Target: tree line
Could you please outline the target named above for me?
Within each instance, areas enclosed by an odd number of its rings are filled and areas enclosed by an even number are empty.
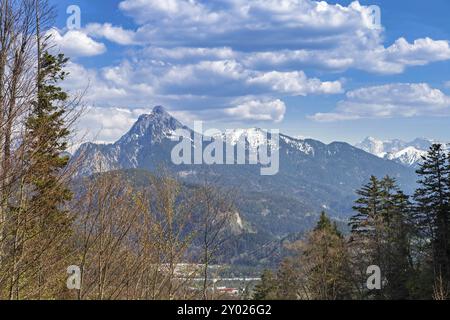
[[[357,191],[358,197],[353,208],[354,213],[349,222],[349,235],[345,236],[324,212],[315,228],[302,240],[287,245],[294,253],[282,262],[276,271],[265,271],[262,277],[262,281],[255,290],[254,299],[306,299],[329,300],[360,299],[392,299],[396,300],[409,299],[426,299],[445,300],[450,298],[450,156],[441,144],[434,144],[423,158],[417,173],[419,177],[417,191],[411,196],[406,195],[398,186],[395,179],[388,176],[381,179],[372,176],[367,184]],[[377,266],[381,272],[381,287],[375,290],[367,286],[368,275],[367,271],[369,266]]]

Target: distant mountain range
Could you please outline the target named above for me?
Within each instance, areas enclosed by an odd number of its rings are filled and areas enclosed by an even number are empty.
[[[280,154],[280,169],[278,174],[273,176],[260,176],[260,166],[246,165],[174,165],[171,161],[171,151],[177,143],[171,139],[176,129],[184,129],[193,134],[192,130],[173,117],[162,107],[155,107],[151,114],[142,115],[127,133],[115,143],[109,144],[86,143],[79,148],[72,158],[72,163],[77,163],[79,176],[87,176],[95,173],[116,170],[133,170],[133,181],[141,172],[155,171],[162,163],[187,184],[194,184],[200,181],[203,174],[207,174],[221,185],[238,189],[239,199],[238,204],[240,217],[252,238],[264,235],[264,239],[281,239],[286,236],[311,229],[321,211],[325,210],[336,220],[345,222],[352,213],[352,205],[356,197],[355,191],[368,181],[371,175],[381,176],[389,175],[397,179],[407,194],[413,191],[417,177],[412,169],[390,160],[379,157],[343,142],[327,144],[311,139],[299,139],[280,134],[279,150]],[[223,142],[234,146],[244,134],[247,147],[258,148],[265,133],[260,129],[231,130],[228,134],[214,137]]]
[[[208,172],[221,177],[223,184],[242,187],[252,191],[265,192],[276,192],[306,201],[316,211],[326,208],[341,214],[348,214],[347,210],[352,206],[347,200],[354,197],[354,191],[367,181],[370,175],[382,176],[388,174],[398,179],[399,183],[407,190],[412,190],[416,179],[414,171],[387,159],[380,159],[379,157],[342,142],[334,142],[328,145],[313,139],[296,139],[280,133],[280,172],[275,176],[261,176],[259,166],[241,165],[174,165],[171,161],[171,151],[177,143],[171,139],[176,129],[184,129],[193,134],[192,130],[173,117],[162,107],[155,107],[151,114],[141,115],[128,132],[116,142],[111,144],[102,144],[86,143],[79,148],[72,158],[72,162],[80,162],[78,175],[85,176],[95,173],[126,169],[145,169],[151,171],[163,164],[171,169],[183,179],[195,181],[199,173]],[[262,129],[251,129],[233,130],[228,137],[215,137],[235,145],[241,135],[245,135],[248,146],[257,147],[263,138]]]
[[[368,137],[363,141],[357,144],[356,147],[361,149],[378,157],[394,161],[401,164],[409,167],[416,168],[421,164],[422,156],[426,155],[432,144],[439,143],[445,146],[449,150],[447,143],[423,138],[418,138],[410,142],[406,142],[398,139],[382,141],[372,137]]]

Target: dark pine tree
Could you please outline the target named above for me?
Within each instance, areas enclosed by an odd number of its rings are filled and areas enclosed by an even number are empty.
[[[70,157],[62,155],[67,149],[67,140],[70,132],[66,125],[64,117],[66,113],[65,103],[69,97],[57,84],[64,79],[67,74],[62,70],[68,59],[62,55],[54,56],[46,52],[41,56],[40,70],[38,74],[38,94],[32,113],[29,117],[27,123],[28,148],[27,157],[30,167],[29,182],[34,188],[34,196],[32,201],[36,208],[44,209],[49,218],[54,214],[59,215],[61,205],[71,199],[72,194],[67,186],[61,185],[61,171],[68,163]]]
[[[449,207],[450,189],[450,168],[447,156],[444,151],[442,145],[438,144],[434,144],[430,149],[428,153],[423,159],[421,167],[417,170],[420,180],[418,181],[419,187],[416,191],[414,198],[416,202],[415,218],[415,222],[423,237],[430,243],[430,247],[432,258],[432,267],[434,279],[434,286],[444,286],[443,291],[447,292],[450,288],[450,246],[449,242],[450,228],[450,211]]]
[[[409,283],[412,265],[410,251],[412,230],[411,223],[411,205],[408,197],[397,186],[395,179],[388,177],[380,180],[372,176],[369,183],[356,193],[361,197],[356,202],[354,209],[356,213],[350,220],[350,225],[352,229],[352,238],[357,251],[357,263],[361,273],[365,274],[365,268],[371,265],[376,265],[380,267],[384,281],[380,291],[367,292],[369,296],[376,299],[406,299],[410,297],[409,290]]]
[[[380,181],[375,176],[371,176],[370,182],[357,191],[357,195],[361,198],[357,199],[353,208],[356,214],[350,218],[350,224],[353,240],[361,242],[361,244],[365,246],[368,253],[369,259],[368,263],[379,265],[382,258],[381,246],[383,215],[383,210],[382,193]]]
[[[384,288],[384,293],[387,298],[396,300],[410,298],[410,290],[409,285],[413,267],[411,255],[411,240],[413,233],[411,218],[412,206],[408,196],[403,193],[397,185],[395,179],[388,176],[381,181],[382,194],[383,220],[383,251],[385,270],[384,270],[386,281]]]
[[[27,149],[25,157],[29,169],[26,179],[26,183],[30,192],[30,198],[27,204],[27,210],[32,212],[33,220],[29,222],[34,234],[32,258],[36,269],[33,276],[36,280],[37,294],[36,299],[46,298],[52,288],[59,288],[57,283],[49,283],[50,279],[46,275],[51,274],[57,274],[66,267],[64,260],[67,255],[67,240],[71,233],[72,221],[70,214],[64,208],[64,204],[72,198],[72,194],[68,186],[68,181],[64,177],[64,169],[67,165],[69,158],[63,155],[67,148],[67,142],[70,132],[66,125],[65,117],[68,96],[58,84],[66,75],[63,68],[67,60],[62,54],[55,56],[45,51],[39,58],[37,97],[26,123],[26,137]],[[65,275],[61,272],[61,279],[50,278],[56,282],[63,281]]]

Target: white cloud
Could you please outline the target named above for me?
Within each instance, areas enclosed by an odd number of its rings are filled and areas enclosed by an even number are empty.
[[[404,117],[427,116],[439,116],[450,115],[450,96],[445,95],[442,91],[432,88],[427,84],[423,83],[416,84],[404,83],[398,83],[385,85],[369,87],[351,91],[346,94],[346,99],[338,103],[336,110],[330,113],[318,113],[310,117],[317,121],[330,122],[328,121],[351,120],[365,118],[381,118]]]
[[[400,38],[394,44],[387,48],[380,45],[368,48],[357,46],[351,43],[346,43],[331,50],[285,50],[269,52],[260,52],[246,55],[243,59],[247,66],[257,68],[275,68],[292,69],[298,67],[310,66],[339,71],[344,71],[351,68],[362,70],[373,73],[388,74],[396,74],[403,73],[408,66],[417,66],[426,65],[433,62],[444,61],[450,59],[450,43],[447,41],[435,41],[429,38],[417,39],[412,43],[408,43],[404,38]]]
[[[356,120],[361,118],[360,116],[356,115],[340,113],[317,113],[309,117],[309,118],[319,122],[334,122],[339,121]]]
[[[347,93],[347,99],[355,103],[377,103],[397,105],[396,104],[415,106],[421,106],[425,105],[434,106],[438,108],[447,107],[450,103],[450,98],[441,92],[440,90],[431,88],[428,84],[422,83],[417,84],[401,83],[396,84],[392,84],[359,89]]]
[[[106,50],[105,46],[92,39],[104,39],[125,46],[140,45],[127,51],[128,57],[119,62],[98,70],[91,70],[72,63],[72,73],[66,84],[69,89],[84,90],[88,79],[91,84],[87,96],[89,103],[101,106],[124,106],[135,108],[145,108],[158,104],[166,105],[179,114],[190,112],[196,115],[247,120],[263,120],[282,121],[285,111],[284,98],[317,94],[338,94],[343,92],[343,82],[336,73],[352,69],[381,74],[399,74],[411,66],[420,66],[439,61],[450,60],[450,45],[448,41],[425,38],[408,41],[402,37],[393,43],[384,43],[384,28],[372,28],[369,8],[356,1],[348,5],[329,4],[324,1],[302,0],[122,0],[118,8],[138,24],[135,30],[128,30],[110,23],[92,23],[76,33],[76,37],[68,32],[59,38],[71,37],[78,38],[71,43],[61,40],[69,50],[74,51],[74,43],[81,42],[84,55],[94,55]],[[404,85],[398,84],[377,90],[376,87],[362,89],[373,93],[373,100],[361,98],[363,92],[353,91],[331,113],[318,113],[312,117],[320,122],[375,117],[412,116],[424,110],[434,113],[440,112],[436,101],[426,100],[417,105],[421,97],[416,95],[416,105],[405,97],[416,91],[430,99],[433,91],[430,87],[421,90],[410,84]],[[333,71],[333,77],[324,81],[322,71]],[[395,94],[394,90],[405,90],[403,96]],[[310,70],[306,76],[304,69],[320,71],[315,74]]]
[[[444,85],[446,88],[450,88],[450,81],[446,81],[444,84]]]
[[[152,22],[156,16],[161,20],[166,21],[179,21],[181,24],[186,21],[197,23],[212,23],[219,22],[220,15],[214,12],[210,12],[203,4],[194,0],[126,0],[119,3],[119,8],[129,15],[136,19],[137,22],[141,23]]]
[[[342,92],[342,83],[339,81],[323,82],[317,78],[308,78],[303,71],[289,72],[263,72],[246,68],[236,60],[219,60],[217,61],[202,61],[196,64],[177,66],[173,66],[167,69],[167,71],[159,80],[163,91],[167,93],[179,93],[199,95],[225,96],[236,96],[252,94],[270,94],[283,96],[304,96],[310,94],[336,94]]]
[[[101,24],[97,23],[91,23],[86,26],[84,31],[89,35],[95,37],[101,37],[106,39],[112,42],[122,45],[130,45],[139,44],[139,40],[136,40],[136,35],[134,31],[130,30],[126,30],[121,27],[113,26],[112,24],[108,23]]]
[[[83,140],[101,143],[109,143],[117,141],[122,135],[130,129],[140,115],[151,113],[152,109],[138,109],[116,108],[118,107],[111,108],[91,107],[87,108],[77,124],[80,134],[78,138]]]
[[[272,72],[268,73],[247,69],[236,61],[232,60],[206,61],[188,65],[160,65],[147,60],[141,61],[135,60],[131,62],[125,61],[119,65],[96,70],[85,69],[81,65],[73,63],[68,64],[69,76],[65,84],[66,88],[74,91],[82,91],[86,89],[86,83],[90,83],[85,99],[89,103],[103,106],[108,105],[125,105],[136,107],[148,107],[150,102],[157,104],[175,105],[177,110],[193,106],[199,109],[221,109],[236,105],[233,101],[237,99],[243,99],[247,101],[249,96],[254,100],[276,100],[288,96],[316,94],[334,94],[342,92],[342,85],[340,81],[324,82],[316,78],[309,78],[302,72]]]
[[[341,71],[353,68],[373,73],[396,74],[404,72],[407,67],[427,64],[450,59],[450,46],[448,41],[425,38],[417,39],[410,43],[401,37],[388,47],[384,46],[383,28],[373,28],[370,8],[356,1],[347,6],[309,0],[220,0],[216,1],[196,0],[170,0],[166,1],[148,0],[125,0],[120,3],[120,9],[134,18],[141,26],[136,32],[136,37],[144,43],[152,43],[153,47],[181,48],[190,46],[207,49],[228,48],[232,53],[228,52],[227,59],[237,59],[248,68],[258,69],[281,68],[285,71],[297,71],[306,66],[310,66]],[[190,51],[191,58],[195,53],[200,57],[206,54],[201,51]]]
[[[102,54],[106,52],[106,48],[104,44],[97,42],[91,38],[81,31],[77,30],[70,30],[63,34],[57,29],[53,28],[48,31],[48,35],[50,35],[52,43],[55,45],[57,50],[65,54],[69,57],[83,57],[94,56]]]
[[[268,100],[264,101],[260,100],[255,100],[243,101],[236,106],[231,108],[224,109],[224,113],[232,118],[235,118],[241,120],[264,121],[268,121],[281,122],[284,118],[286,107],[283,101],[276,99],[278,100]]]
[[[84,98],[87,103],[94,103],[99,102],[104,105],[108,105],[107,101],[113,103],[123,98],[128,98],[126,88],[107,83],[96,70],[84,68],[82,65],[72,62],[68,62],[66,69],[69,74],[64,81],[63,86],[72,92],[80,93],[84,93]]]
[[[417,39],[411,45],[405,38],[399,38],[393,45],[386,49],[387,60],[391,60],[406,65],[424,65],[436,61],[442,61],[450,59],[450,45],[448,41],[435,41],[430,38]]]
[[[314,49],[321,51],[352,46],[356,48],[373,48],[382,42],[381,29],[371,29],[368,7],[362,6],[356,1],[347,7],[309,0],[220,0],[216,1],[196,0],[171,0],[167,1],[147,0],[127,0],[121,2],[119,6],[122,11],[133,17],[140,26],[136,31],[137,38],[156,47],[191,47],[212,48],[227,47],[238,53],[275,52],[283,50],[292,51],[306,50],[314,55]],[[347,54],[352,51],[343,51]]]
[[[165,48],[150,46],[140,51],[139,56],[143,58],[164,61],[165,63],[178,64],[186,64],[203,61],[230,60],[237,58],[239,54],[228,47],[210,48],[193,48],[185,47]]]
[[[275,92],[284,93],[295,96],[304,96],[308,94],[336,94],[342,92],[342,85],[340,81],[327,82],[323,82],[316,78],[308,79],[304,73],[305,72],[283,72],[271,71],[273,72],[263,73],[247,81],[251,84],[255,84],[266,85]]]
[[[307,50],[278,50],[280,51],[264,52],[257,52],[248,54],[243,57],[244,64],[250,67],[261,69],[272,69],[276,68],[288,70],[306,66],[314,66],[327,69],[343,71],[355,65],[355,59],[347,52],[346,54],[336,51],[338,50],[329,51]]]

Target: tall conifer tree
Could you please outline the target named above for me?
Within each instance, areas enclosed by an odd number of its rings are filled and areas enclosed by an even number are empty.
[[[423,237],[427,239],[430,244],[433,259],[432,266],[436,285],[444,286],[443,291],[448,291],[450,288],[450,211],[449,203],[450,195],[450,169],[448,158],[440,144],[434,144],[430,149],[417,173],[421,179],[418,182],[420,186],[416,191],[415,196],[416,205],[415,221],[421,232]]]

